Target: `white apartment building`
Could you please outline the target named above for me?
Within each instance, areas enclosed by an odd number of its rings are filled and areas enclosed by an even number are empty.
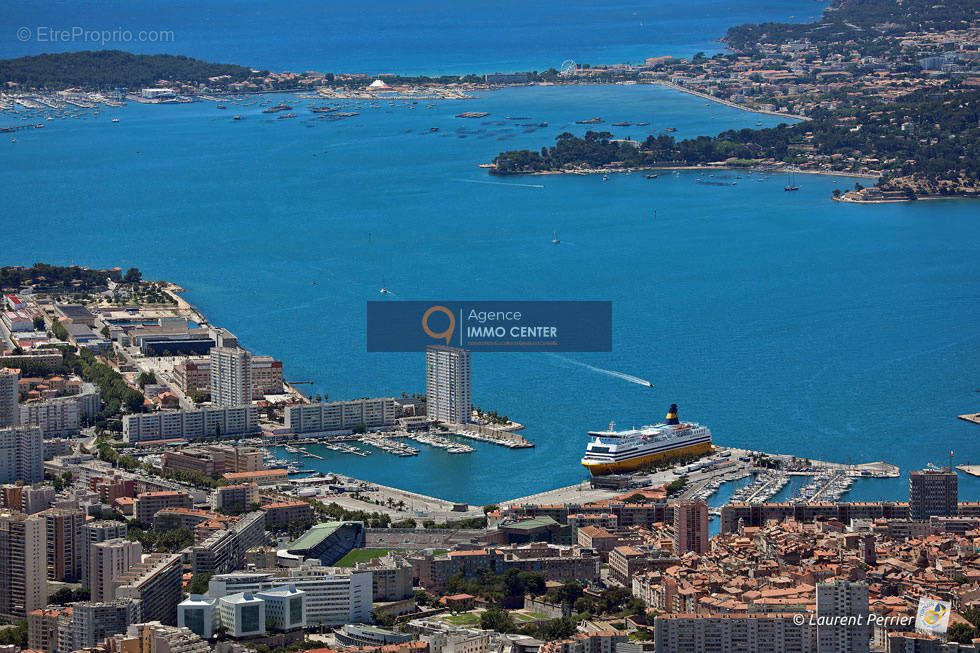
[[[19,373],[6,368],[0,368],[0,428],[19,425],[18,394]]]
[[[0,593],[0,619],[11,621],[26,619],[28,612],[45,607],[47,600],[46,522],[43,516],[5,513],[0,513],[0,550],[5,554],[0,556],[0,577],[5,578],[4,591]]]
[[[97,602],[108,602],[114,598],[114,581],[127,572],[137,563],[141,561],[142,553],[142,545],[138,542],[133,542],[119,538],[91,544],[89,551],[89,559],[85,562],[89,567],[89,577],[91,596],[91,600]]]
[[[78,401],[73,397],[61,397],[42,401],[32,401],[21,405],[19,411],[21,424],[39,426],[45,436],[49,437],[71,435],[79,432],[81,428],[81,413]]]
[[[439,345],[430,345],[426,351],[426,375],[427,417],[446,423],[459,424],[471,422],[472,411],[470,352],[464,349]]]
[[[391,426],[395,425],[395,398],[375,398],[357,400],[291,405],[285,408],[285,426],[294,433],[331,432],[342,432],[351,431],[359,427],[374,428]]]
[[[210,352],[211,402],[214,407],[234,407],[250,405],[252,398],[252,360],[251,353],[244,349],[229,347],[213,347]]]
[[[80,528],[81,575],[81,582],[83,587],[90,588],[91,570],[91,548],[95,543],[118,539],[127,539],[128,528],[125,523],[112,520],[99,520],[83,523]]]
[[[680,653],[690,651],[711,651],[715,653],[813,653],[817,652],[815,628],[808,619],[799,623],[794,622],[795,615],[800,622],[799,615],[783,614],[743,614],[721,615],[668,614],[658,616],[655,620],[655,645],[657,653]]]
[[[43,441],[41,429],[35,426],[13,426],[0,429],[0,483],[14,483],[18,481],[22,481],[27,484],[40,483],[43,479]]]
[[[817,647],[817,653],[866,653],[870,650],[871,629],[868,624],[869,606],[868,584],[863,583],[837,580],[839,581],[816,584]],[[830,625],[818,625],[821,622]]]
[[[123,416],[123,431],[125,439],[131,443],[175,439],[186,439],[190,440],[216,436],[221,437],[242,435],[254,432],[258,429],[258,409],[252,405],[226,408],[204,408],[193,410],[162,411],[127,415]]]
[[[288,569],[264,570],[247,573],[236,573],[217,575],[210,580],[208,595],[215,598],[243,592],[262,592],[286,585],[292,586],[305,594],[305,619],[307,626],[321,625],[334,626],[371,621],[372,597],[372,573],[367,571],[358,571],[346,568],[315,566],[304,566]]]

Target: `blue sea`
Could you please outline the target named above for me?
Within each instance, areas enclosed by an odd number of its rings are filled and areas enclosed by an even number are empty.
[[[595,2],[587,0],[525,2],[521,0],[453,0],[344,2],[315,0],[268,1],[264,0],[7,0],[0,7],[0,58],[64,51],[116,49],[149,54],[168,53],[271,70],[423,74],[456,74],[545,70],[569,59],[588,64],[633,62],[661,55],[685,56],[722,51],[719,40],[730,26],[747,22],[774,21],[804,22],[818,17],[827,3],[810,0],[680,0]]]
[[[682,418],[708,424],[717,443],[846,462],[889,461],[907,470],[947,462],[951,448],[960,463],[980,459],[977,427],[954,416],[980,410],[978,349],[980,316],[977,206],[964,200],[857,206],[832,202],[831,191],[853,187],[855,179],[800,175],[798,193],[784,193],[785,177],[729,172],[646,175],[493,177],[477,167],[505,149],[542,147],[564,131],[585,132],[575,121],[600,115],[616,136],[639,139],[673,126],[678,138],[779,122],[654,86],[519,87],[482,94],[471,101],[345,103],[358,116],[336,121],[313,119],[308,100],[276,94],[264,99],[293,104],[297,118],[278,120],[242,104],[132,105],[85,119],[58,120],[1,140],[0,264],[57,263],[141,268],[146,278],[172,280],[187,288],[186,298],[254,351],[283,359],[288,380],[313,380],[303,390],[341,399],[425,391],[423,355],[366,353],[365,302],[377,299],[383,276],[395,299],[529,299],[612,300],[614,321],[612,354],[483,353],[472,356],[474,403],[523,422],[534,449],[514,451],[479,442],[471,455],[452,455],[426,447],[416,459],[376,453],[366,458],[328,452],[318,467],[475,505],[517,497],[585,479],[579,462],[589,429],[654,423],[676,402]],[[203,12],[229,23],[230,34],[189,40],[185,54],[272,68],[328,69],[335,53],[337,69],[451,71],[543,68],[565,57],[612,60],[703,49],[732,22],[808,16],[823,5],[804,3],[685,5],[671,9],[664,40],[634,41],[623,17],[606,41],[590,41],[597,8],[547,2],[513,12],[538,38],[508,42],[505,9],[487,3],[459,17],[447,8],[429,14],[447,22],[417,49],[400,46],[421,19],[411,5],[360,17],[363,42],[343,48],[311,47],[314,20],[293,40],[278,37],[309,8],[302,2],[276,4],[276,18],[257,19],[258,4],[246,3],[233,21],[224,3],[171,5],[175,22]],[[888,481],[858,481],[850,498],[906,498],[907,477]],[[436,45],[492,19],[496,30],[455,49]],[[147,2],[114,5],[127,26],[155,12]],[[40,3],[42,20],[71,19],[76,3]],[[654,390],[584,368],[576,362],[649,379]],[[961,475],[961,497],[977,500],[980,481]],[[22,16],[26,5],[12,3],[0,10],[6,26]],[[635,6],[605,7],[608,16],[630,16]],[[3,41],[5,57],[32,51]],[[488,111],[483,119],[455,118],[461,111]],[[647,127],[611,128],[618,121],[651,122]],[[334,21],[355,20],[347,7]],[[709,26],[683,31],[684,20]],[[3,114],[1,124],[23,122]]]

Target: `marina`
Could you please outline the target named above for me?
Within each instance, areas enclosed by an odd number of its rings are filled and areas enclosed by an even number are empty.
[[[400,436],[413,440],[419,443],[429,445],[438,448],[443,449],[452,454],[470,453],[474,451],[473,447],[455,442],[447,438],[432,434],[409,433],[405,432]]]
[[[799,489],[796,495],[790,500],[795,503],[816,503],[822,501],[836,501],[849,491],[854,482],[854,478],[841,471],[828,470],[814,475],[806,485]]]
[[[416,456],[419,454],[419,449],[395,440],[394,438],[384,437],[381,434],[364,436],[360,441],[388,453],[403,457]]]
[[[758,475],[752,483],[736,491],[732,496],[730,502],[743,502],[753,504],[765,503],[785,487],[789,482],[788,475],[776,472],[765,472]]]

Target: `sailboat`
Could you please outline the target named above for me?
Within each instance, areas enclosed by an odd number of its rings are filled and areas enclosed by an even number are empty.
[[[382,286],[379,292],[381,294],[392,294],[390,290],[386,287],[384,276],[382,276]]]
[[[798,185],[794,185],[794,177],[791,172],[788,176],[787,184],[784,188],[785,191],[796,191],[800,188]]]
[[[551,242],[556,245],[560,243],[560,241],[557,237],[557,235],[556,231],[553,231],[553,239]]]

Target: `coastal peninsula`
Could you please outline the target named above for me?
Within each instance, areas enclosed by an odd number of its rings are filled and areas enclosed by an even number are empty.
[[[977,8],[969,3],[955,3],[952,13],[917,0],[903,6],[905,22],[898,24],[893,3],[834,1],[817,23],[746,25],[730,29],[724,40],[735,53],[681,60],[664,57],[647,60],[645,69],[636,70],[637,79],[655,82],[727,104],[804,120],[767,129],[747,129],[676,141],[670,133],[651,134],[644,140],[616,139],[610,131],[588,131],[582,139],[564,132],[550,148],[501,152],[488,167],[490,174],[506,175],[548,172],[617,171],[641,168],[740,167],[790,171],[856,174],[878,179],[874,187],[834,191],[834,199],[853,202],[903,201],[947,197],[977,197],[980,189],[980,76],[975,76],[980,56],[974,45],[951,52],[941,49],[951,38],[975,43],[980,32]],[[580,69],[569,74],[577,80],[608,80],[610,72]]]

